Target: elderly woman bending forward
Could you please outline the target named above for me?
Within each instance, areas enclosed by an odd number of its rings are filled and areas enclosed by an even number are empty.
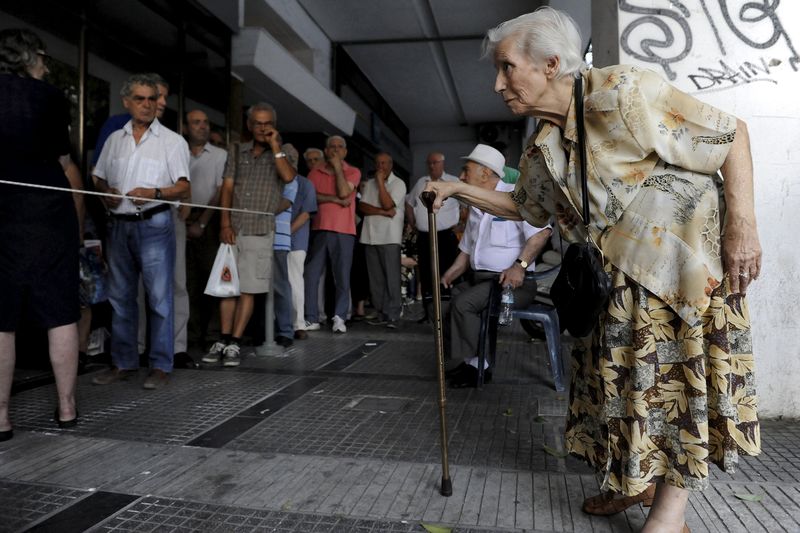
[[[761,255],[753,207],[752,165],[745,123],[672,87],[655,74],[629,66],[584,69],[579,32],[570,16],[548,7],[507,22],[488,32],[484,47],[496,64],[495,90],[515,114],[539,118],[539,127],[529,141],[520,163],[521,177],[512,193],[486,191],[461,183],[431,182],[426,189],[437,192],[436,207],[449,195],[497,215],[542,226],[555,214],[561,233],[571,242],[586,238],[581,212],[580,157],[586,157],[590,209],[589,236],[603,252],[613,288],[609,304],[590,337],[576,342],[572,362],[572,383],[566,438],[568,449],[602,471],[604,494],[584,501],[584,511],[606,515],[648,498],[656,497],[643,531],[682,531],[688,491],[707,487],[709,462],[732,471],[740,456],[760,453],[749,317],[744,295],[750,282],[760,275]],[[572,84],[579,75],[585,88],[583,118],[576,116]],[[579,154],[575,121],[585,120],[587,153]]]

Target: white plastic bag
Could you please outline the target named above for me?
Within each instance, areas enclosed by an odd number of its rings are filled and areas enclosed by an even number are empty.
[[[238,272],[232,246],[228,244],[222,243],[219,248],[204,292],[208,295],[216,297],[232,297],[240,295],[239,280]]]

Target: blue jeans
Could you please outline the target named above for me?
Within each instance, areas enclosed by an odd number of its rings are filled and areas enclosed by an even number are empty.
[[[306,321],[314,323],[319,320],[318,301],[318,286],[327,258],[330,258],[335,288],[335,315],[345,320],[350,304],[350,272],[352,264],[355,235],[344,234],[328,231],[312,231],[311,238],[304,272],[305,286],[305,313]]]
[[[138,345],[137,341],[138,315],[137,293],[140,273],[144,284],[150,322],[150,368],[169,372],[173,369],[174,317],[173,289],[175,257],[175,232],[172,212],[168,210],[156,214],[149,219],[140,221],[111,220],[107,241],[107,252],[109,267],[109,298],[112,308],[111,356],[115,366],[124,370],[137,369],[139,365]]]

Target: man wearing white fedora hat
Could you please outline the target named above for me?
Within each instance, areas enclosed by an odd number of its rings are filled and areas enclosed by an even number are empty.
[[[503,219],[471,207],[465,232],[459,245],[460,252],[450,268],[442,275],[441,282],[444,287],[450,287],[456,278],[468,271],[467,280],[453,287],[450,308],[450,336],[452,357],[461,357],[465,360],[448,374],[452,388],[475,387],[477,383],[477,352],[481,313],[488,304],[491,284],[499,282],[501,286],[511,285],[514,290],[515,307],[525,307],[532,302],[536,294],[535,280],[525,280],[525,272],[534,270],[534,260],[550,237],[551,227],[536,228],[526,222]],[[469,155],[462,158],[465,162],[460,177],[465,183],[490,190],[513,191],[514,185],[502,182],[505,159],[499,151],[487,145],[478,144]],[[491,381],[491,370],[486,370],[485,381]]]

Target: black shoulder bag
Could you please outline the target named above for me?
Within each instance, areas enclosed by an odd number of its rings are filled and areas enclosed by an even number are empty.
[[[557,310],[561,327],[575,337],[584,337],[591,333],[595,326],[601,313],[606,309],[611,289],[610,280],[604,269],[601,251],[591,241],[589,235],[589,206],[586,170],[586,155],[583,105],[582,76],[577,74],[574,85],[574,93],[579,150],[580,168],[580,175],[582,186],[582,215],[587,237],[585,242],[571,244],[564,254],[559,272],[551,287],[550,294]]]

